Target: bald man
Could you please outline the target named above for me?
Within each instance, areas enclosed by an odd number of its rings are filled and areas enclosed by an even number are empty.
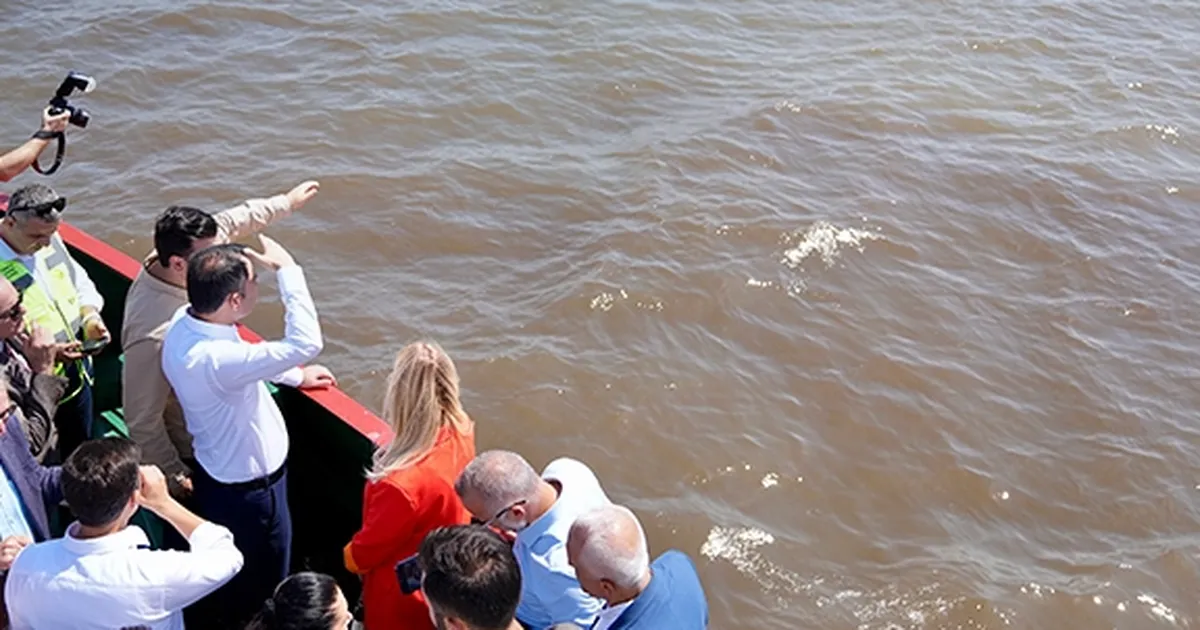
[[[646,630],[662,628],[677,630],[704,630],[708,623],[708,610],[705,595],[694,566],[686,554],[676,550],[668,550],[651,564],[645,535],[635,515],[627,508],[616,505],[605,505],[579,515],[569,531],[567,546],[568,559],[584,591],[606,602],[591,630]]]

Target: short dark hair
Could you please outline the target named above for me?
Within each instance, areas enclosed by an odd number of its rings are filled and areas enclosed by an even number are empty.
[[[213,313],[219,309],[229,295],[243,291],[245,285],[249,278],[248,259],[243,255],[244,246],[237,244],[223,244],[212,246],[194,254],[189,260],[187,272],[187,291],[192,310],[199,314]]]
[[[98,527],[113,523],[120,515],[139,486],[139,463],[141,459],[141,450],[135,442],[122,438],[111,437],[85,442],[76,449],[62,466],[61,485],[64,498],[77,520],[85,526]]]
[[[312,572],[300,572],[289,577],[279,584],[271,598],[267,599],[260,611],[245,630],[324,630],[333,627],[336,617],[333,610],[339,590],[336,580],[328,575]]]
[[[511,625],[521,594],[521,573],[510,544],[490,529],[476,525],[459,525],[436,529],[426,536],[420,547],[418,563],[424,574],[422,585],[425,595],[436,612],[458,618],[478,630],[501,630]]]
[[[171,256],[181,257],[186,260],[191,253],[196,240],[215,237],[218,232],[218,225],[213,216],[202,210],[188,206],[170,206],[156,220],[154,234],[154,245],[160,266],[167,267]]]

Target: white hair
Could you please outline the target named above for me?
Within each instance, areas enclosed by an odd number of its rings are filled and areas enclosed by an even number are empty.
[[[579,537],[581,541],[578,561],[599,577],[610,580],[620,588],[631,588],[636,586],[649,570],[649,555],[647,541],[640,523],[632,511],[620,505],[610,504],[593,509],[578,516],[571,528],[569,536],[573,538]]]
[[[521,456],[514,452],[502,450],[491,450],[480,454],[468,464],[456,481],[455,488],[458,495],[463,498],[468,494],[476,494],[488,507],[489,511],[498,511],[518,501],[532,499],[536,494],[542,479],[535,469]]]

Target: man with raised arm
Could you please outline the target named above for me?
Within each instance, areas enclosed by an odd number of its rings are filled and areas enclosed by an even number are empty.
[[[323,345],[317,314],[302,271],[288,252],[275,241],[262,235],[263,253],[235,244],[216,245],[191,256],[186,273],[189,304],[178,312],[163,341],[162,368],[179,401],[193,442],[197,467],[193,472],[194,500],[200,513],[230,529],[246,559],[244,571],[214,595],[213,609],[226,616],[221,627],[240,627],[289,573],[292,529],[287,499],[286,467],[289,439],[282,415],[266,386],[267,380],[292,386],[333,386],[333,377],[323,366],[298,367],[318,355]],[[275,272],[285,313],[285,334],[282,340],[249,344],[240,337],[236,325],[253,311],[259,295],[258,268]]]
[[[305,181],[286,193],[263,199],[250,199],[237,206],[212,214],[189,206],[171,206],[157,218],[154,233],[154,251],[146,257],[141,270],[131,285],[126,299],[121,338],[125,359],[122,369],[122,406],[130,436],[142,447],[144,463],[157,465],[166,475],[173,494],[185,498],[192,490],[190,461],[193,457],[191,439],[184,424],[182,413],[161,368],[162,344],[167,328],[176,312],[187,303],[187,260],[193,253],[258,231],[305,205],[320,189],[317,181]]]
[[[67,460],[61,471],[62,492],[77,521],[67,528],[66,537],[25,547],[15,558],[4,589],[12,630],[36,630],[44,628],[69,628],[83,630],[144,627],[154,630],[183,629],[182,609],[228,581],[241,567],[243,560],[228,529],[197,517],[169,496],[163,476],[155,467],[139,468],[140,453],[136,444],[120,437],[84,442]],[[139,507],[149,509],[171,525],[189,542],[190,551],[151,551],[144,531],[127,523]]]

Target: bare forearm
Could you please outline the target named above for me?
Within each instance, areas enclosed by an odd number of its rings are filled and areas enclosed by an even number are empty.
[[[0,157],[0,181],[7,182],[30,166],[38,157],[48,144],[50,140],[36,139],[30,139],[22,145]]]

